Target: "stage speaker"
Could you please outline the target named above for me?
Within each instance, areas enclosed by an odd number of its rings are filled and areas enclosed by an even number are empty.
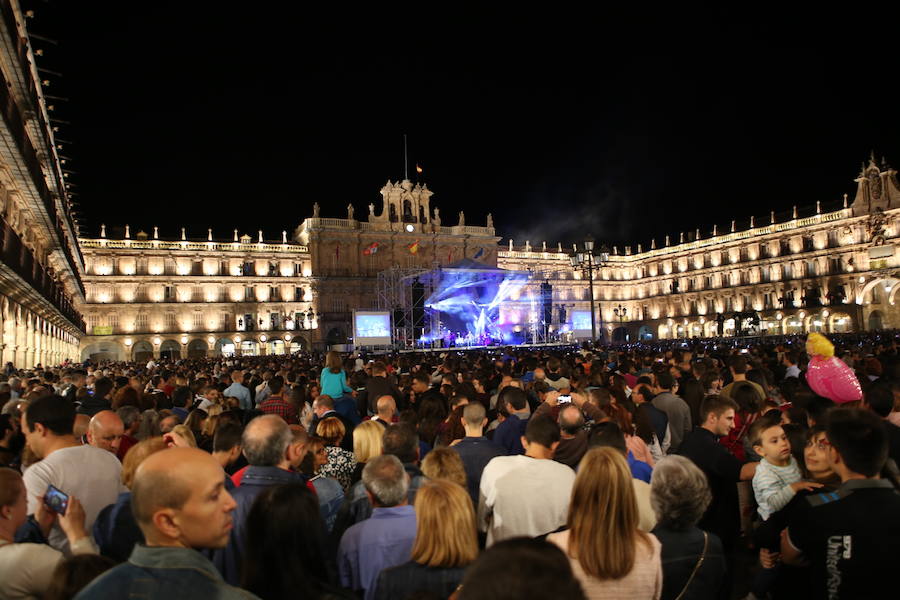
[[[552,304],[553,286],[546,281],[540,285],[540,291],[542,314],[542,320],[546,328],[552,323]]]

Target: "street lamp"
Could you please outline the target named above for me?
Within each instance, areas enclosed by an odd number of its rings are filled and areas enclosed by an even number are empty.
[[[613,309],[615,316],[619,318],[620,328],[624,326],[624,321],[627,315],[627,308],[620,304]],[[625,337],[625,333],[623,331],[623,337]]]
[[[314,328],[312,326],[316,318],[320,316],[314,312],[313,308],[310,306],[305,316],[308,323],[308,328],[310,329]]]
[[[595,257],[593,254],[594,246],[594,240],[592,236],[587,236],[584,243],[585,252],[577,252],[570,255],[570,260],[573,270],[586,274],[588,278],[592,337],[592,341],[596,341],[597,337],[597,327],[595,315],[593,282],[594,280],[594,272],[600,270],[608,260],[608,250],[604,245],[600,249],[599,256]],[[602,313],[601,315],[601,332],[602,330]]]

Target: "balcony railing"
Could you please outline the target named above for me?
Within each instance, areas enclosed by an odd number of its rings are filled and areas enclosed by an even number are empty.
[[[19,67],[26,82],[30,102],[36,108],[31,116],[38,121],[37,130],[46,148],[54,154],[52,164],[45,170],[42,166],[42,162],[26,131],[26,119],[10,93],[10,84],[0,72],[0,107],[7,129],[14,139],[24,162],[31,176],[32,182],[51,220],[64,254],[71,265],[77,283],[83,294],[84,290],[80,277],[80,265],[84,264],[77,241],[73,240],[75,249],[74,256],[68,241],[69,237],[64,232],[63,224],[67,224],[73,235],[76,230],[71,214],[66,210],[59,211],[45,178],[48,174],[62,194],[65,194],[65,183],[57,166],[54,145],[50,136],[50,128],[41,109],[41,98],[27,55],[27,47],[20,38],[10,3],[3,1],[2,6],[3,19],[9,36],[18,41],[17,46]]]
[[[4,264],[55,307],[64,317],[81,330],[85,331],[85,324],[66,292],[63,284],[53,279],[45,266],[38,262],[30,249],[23,243],[18,234],[3,220],[0,229],[0,253]]]

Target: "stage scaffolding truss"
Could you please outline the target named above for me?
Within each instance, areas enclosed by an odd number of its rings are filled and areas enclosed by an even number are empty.
[[[425,300],[435,291],[434,278],[428,276],[434,269],[395,267],[379,272],[377,276],[376,297],[378,309],[391,312],[391,334],[395,346],[402,349],[421,347],[417,342],[425,333],[437,328],[436,316],[425,310]]]

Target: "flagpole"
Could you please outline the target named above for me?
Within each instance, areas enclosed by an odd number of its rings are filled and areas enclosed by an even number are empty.
[[[408,165],[407,142],[407,136],[405,133],[403,137],[404,139],[404,175],[405,173],[404,179],[408,181]]]

